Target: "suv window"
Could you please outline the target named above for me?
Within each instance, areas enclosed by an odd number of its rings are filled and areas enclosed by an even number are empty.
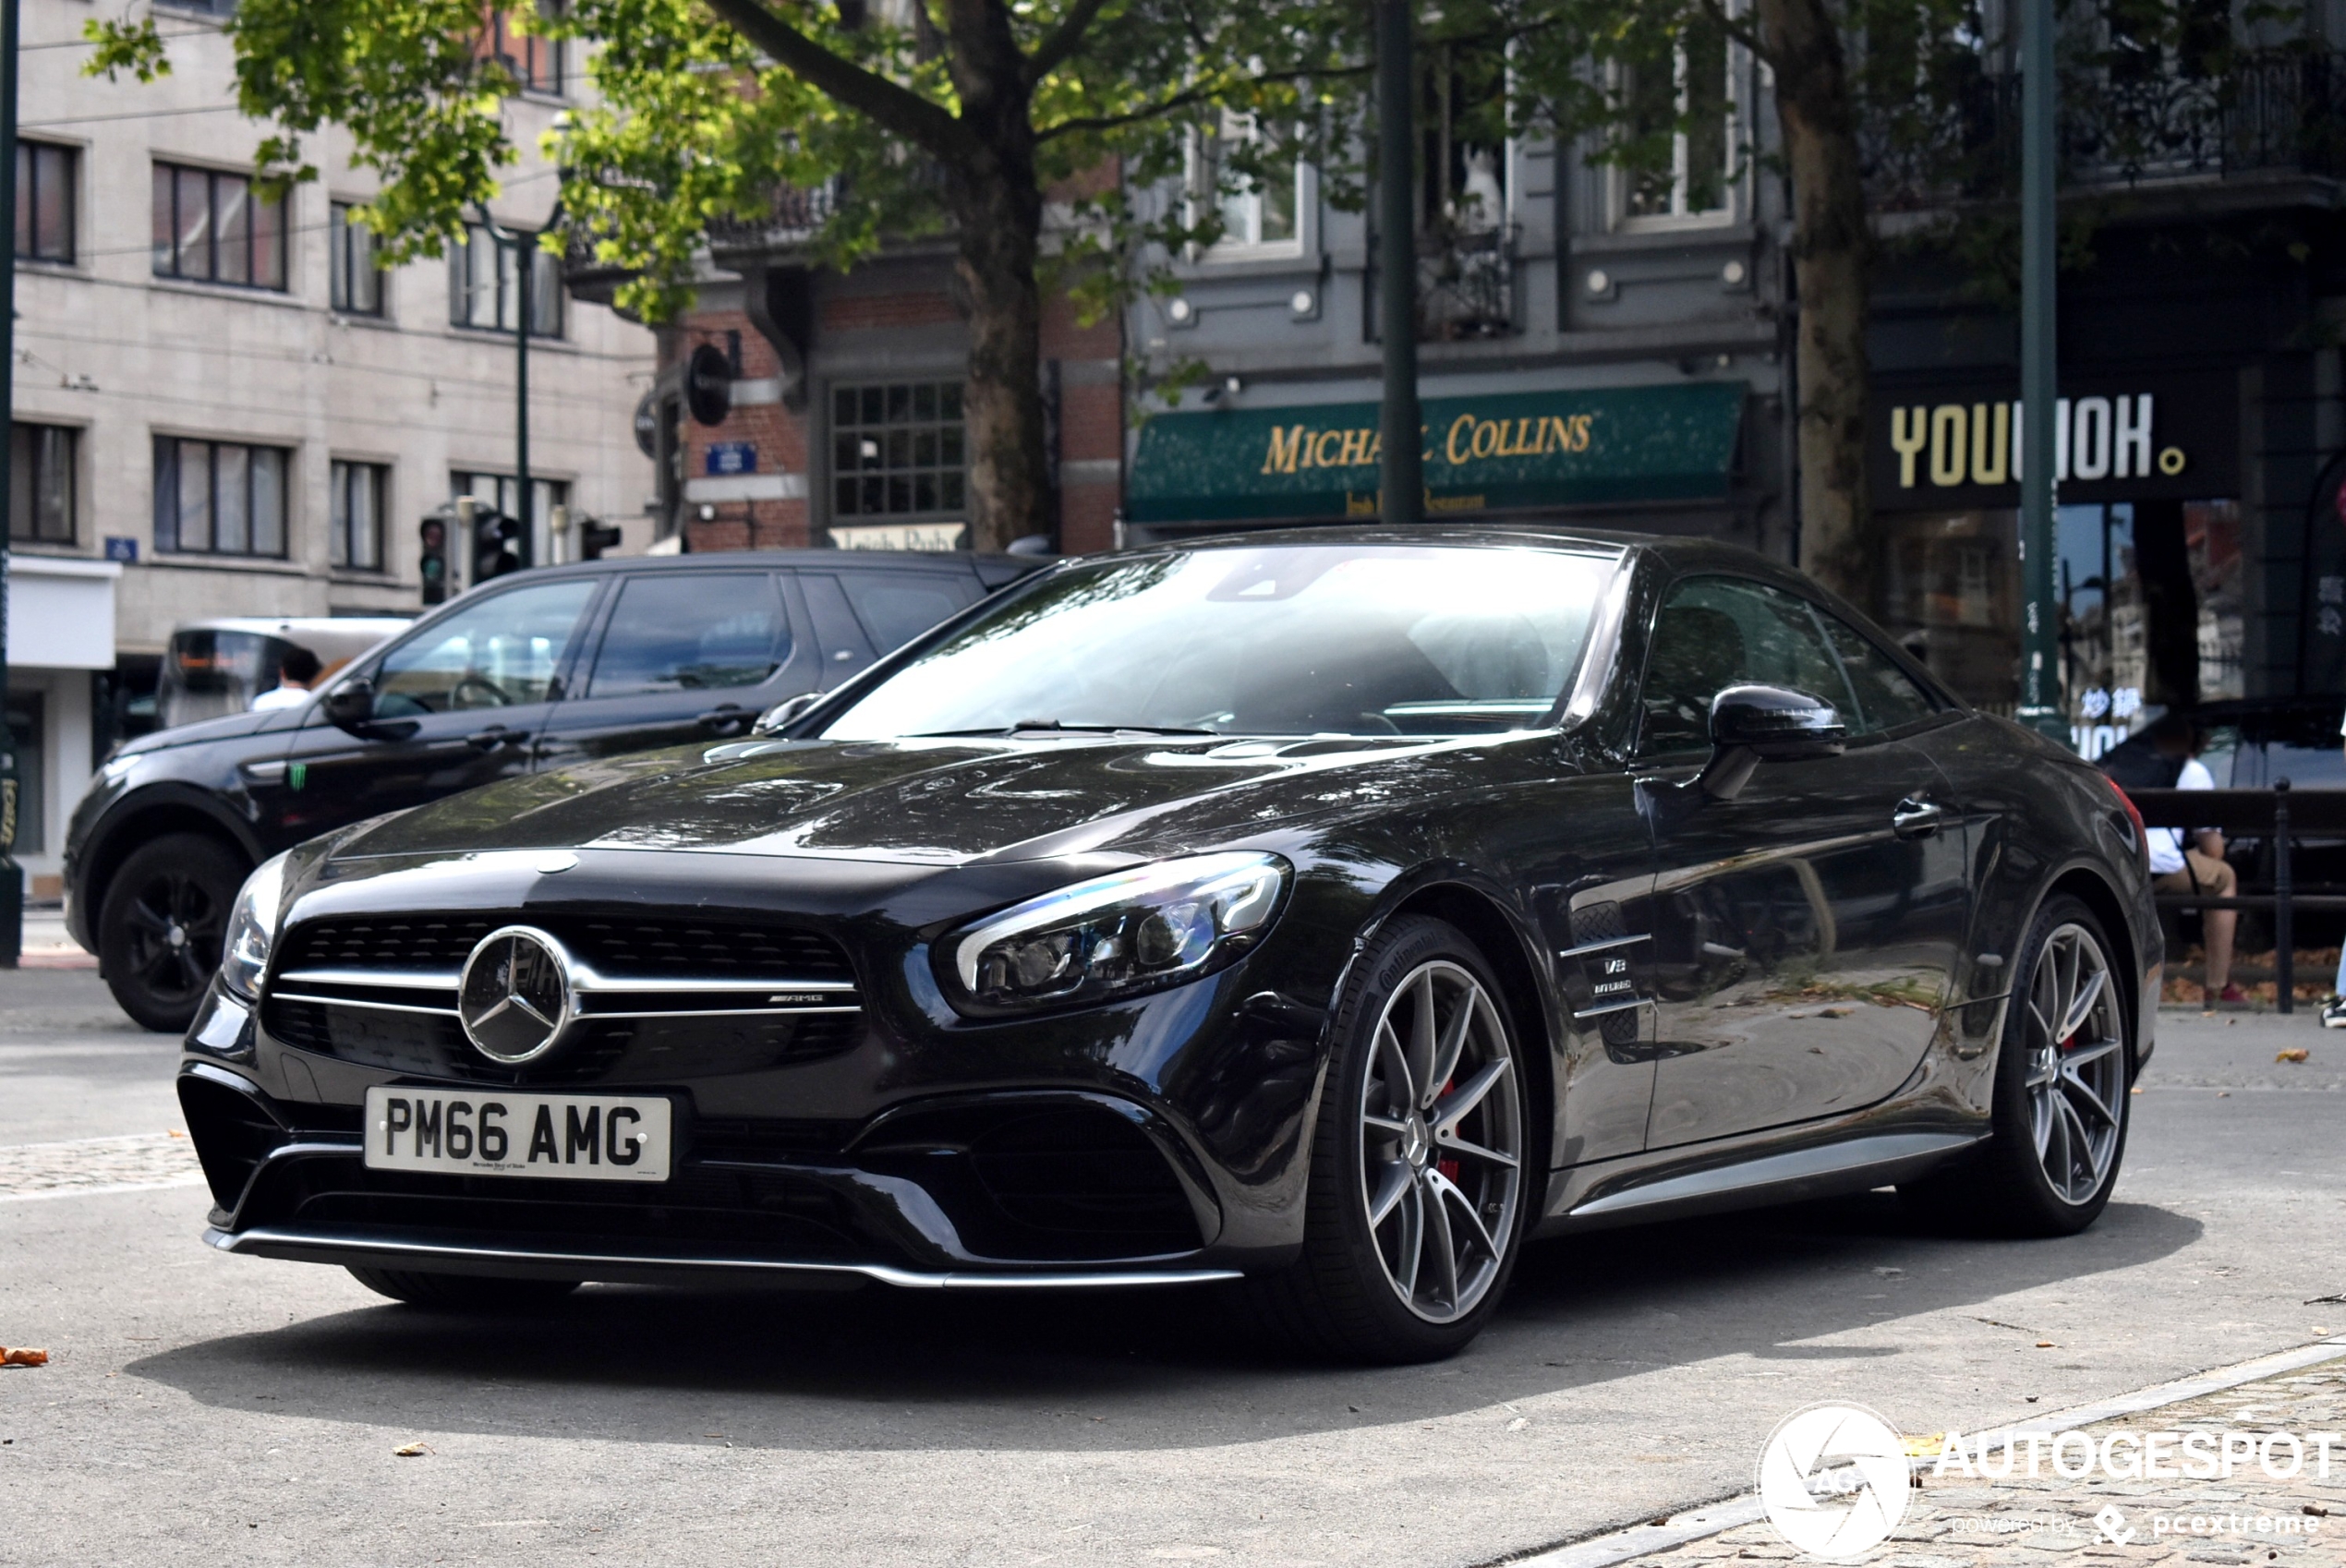
[[[843,571],[839,575],[853,609],[875,647],[884,653],[896,649],[974,601],[980,596],[973,583],[942,574]]]
[[[1710,704],[1721,689],[1741,683],[1762,683],[1802,691],[1846,711],[1852,703],[1837,662],[1807,601],[1754,581],[1714,577],[1689,579],[1674,587],[1655,621],[1641,697],[1643,729],[1639,754],[1650,756],[1708,749]]]
[[[792,645],[791,624],[775,579],[767,573],[661,573],[626,578],[609,621],[586,694],[593,697],[753,686],[763,682],[789,659]]]
[[[1872,640],[1834,615],[1818,611],[1855,694],[1856,709],[1844,718],[1849,733],[1854,736],[1893,730],[1937,712],[1932,701]]]
[[[377,672],[374,715],[381,718],[407,718],[458,709],[490,708],[545,701],[557,694],[556,677],[599,583],[590,577],[538,585],[490,595],[471,602],[388,653]]]

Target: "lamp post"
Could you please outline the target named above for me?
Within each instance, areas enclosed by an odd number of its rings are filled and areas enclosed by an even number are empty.
[[[0,450],[0,494],[12,500],[15,236],[19,0],[0,0],[0,211],[11,224],[10,245],[0,250],[0,406],[8,416],[10,441]],[[19,790],[13,734],[0,712],[0,968],[16,968],[22,952],[23,876],[12,852],[19,808]],[[7,681],[7,606],[9,580],[7,532],[0,529],[0,706],[4,706]]]
[[[516,293],[515,417],[515,513],[519,524],[522,563],[525,567],[537,564],[534,499],[530,462],[529,341],[533,329],[534,275],[537,236],[508,232],[492,218],[484,203],[476,207],[480,223],[502,253],[509,250],[514,254]],[[545,226],[549,231],[560,224],[563,200],[559,193]]]
[[[1408,525],[1421,522],[1422,508],[1421,437],[1417,361],[1414,109],[1411,0],[1376,0],[1376,83],[1379,127],[1379,271],[1381,274],[1381,332],[1384,370],[1381,417],[1380,513],[1385,524]]]
[[[2019,721],[2065,743],[2068,731],[2061,704],[2059,645],[2061,607],[2055,587],[2056,427],[2057,401],[2055,132],[2058,98],[2054,47],[2053,0],[2022,0],[2022,303],[2021,313],[2023,639]]]

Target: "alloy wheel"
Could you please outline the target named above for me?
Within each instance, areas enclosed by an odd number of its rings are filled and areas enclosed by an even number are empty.
[[[2099,1191],[2116,1160],[2127,1092],[2123,1019],[2108,959],[2095,935],[2078,923],[2063,923],[2050,935],[2040,951],[2030,985],[2025,1018],[2026,1074],[2024,1080],[2034,1144],[2044,1173],[2055,1195],[2070,1205],[2085,1204]]]
[[[158,997],[174,997],[199,994],[207,984],[219,961],[226,913],[203,884],[192,876],[169,874],[153,877],[133,895],[127,915],[131,936],[130,967],[138,980]]]
[[[1361,1190],[1374,1247],[1390,1286],[1413,1313],[1431,1322],[1451,1322],[1474,1309],[1501,1273],[1505,1249],[1515,1234],[1525,1136],[1518,1076],[1501,1014],[1477,976],[1457,963],[1437,959],[1417,967],[1392,993],[1378,1021],[1360,1097]]]

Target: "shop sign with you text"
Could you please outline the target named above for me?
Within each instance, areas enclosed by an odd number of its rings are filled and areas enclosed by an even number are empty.
[[[2073,384],[2056,404],[2054,464],[2062,502],[2225,499],[2237,495],[2238,406],[2236,382],[2229,371]],[[1873,399],[1870,458],[1874,503],[1885,511],[2016,508],[2026,455],[2023,449],[2021,406],[2009,383],[1914,387],[1877,386]]]

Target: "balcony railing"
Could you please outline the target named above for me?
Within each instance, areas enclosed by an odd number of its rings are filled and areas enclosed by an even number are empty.
[[[1417,296],[1418,335],[1421,342],[1476,341],[1511,335],[1520,331],[1516,310],[1518,285],[1517,225],[1505,225],[1491,229],[1435,228],[1418,235]],[[1373,240],[1368,282],[1369,333],[1373,341],[1381,320]]]
[[[766,216],[745,219],[721,217],[711,221],[707,231],[711,247],[718,249],[785,248],[809,243],[833,214],[841,193],[836,180],[816,187],[779,187],[770,195]]]
[[[2210,71],[2192,72],[2154,55],[2134,69],[2123,60],[2064,72],[2057,146],[2062,182],[2067,186],[2110,187],[2265,174],[2346,176],[2346,53],[2290,48],[2232,54]],[[2022,86],[2017,75],[1981,76],[1944,97],[1893,106],[1869,117],[1860,131],[1868,199],[1875,211],[1916,211],[1960,201],[2009,199],[2018,187]]]

